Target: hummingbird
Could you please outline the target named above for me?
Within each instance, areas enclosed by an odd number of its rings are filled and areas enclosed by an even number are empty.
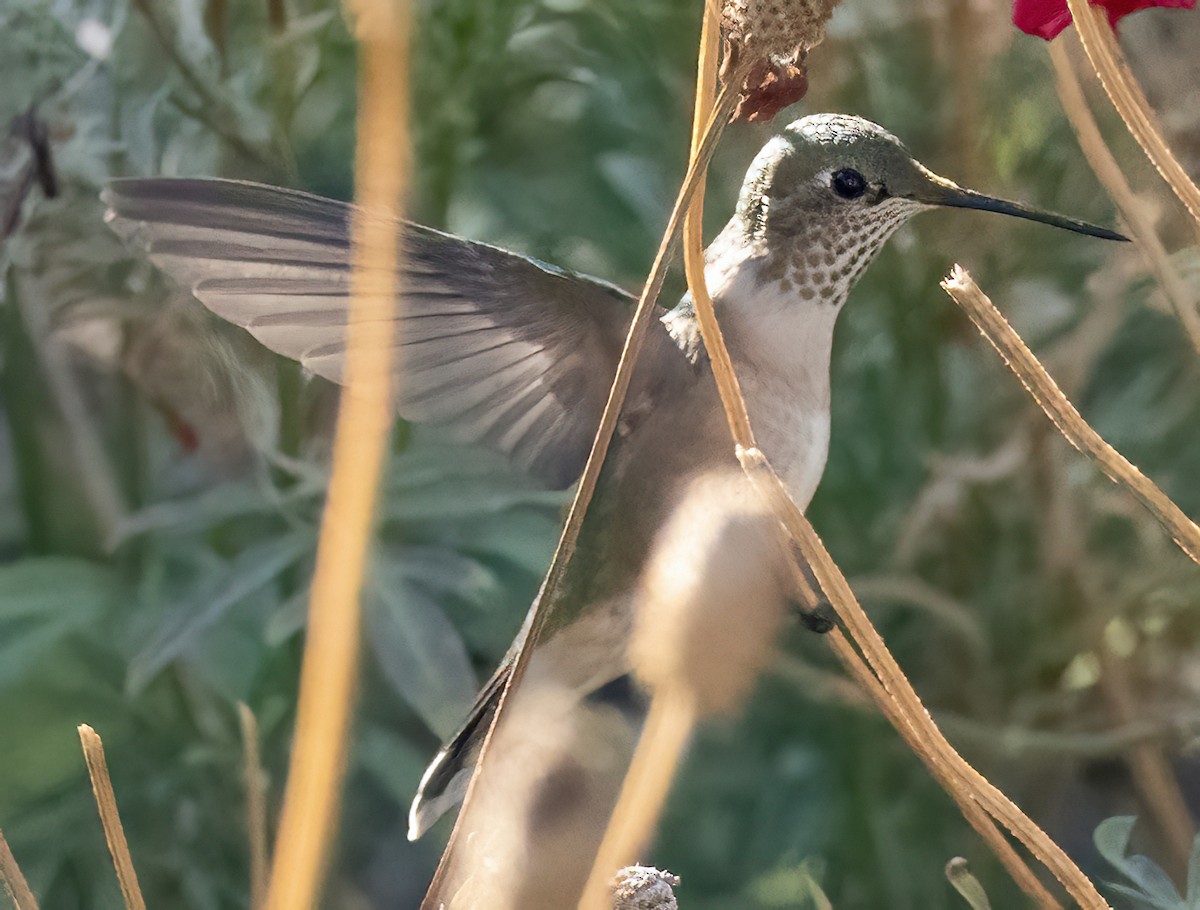
[[[759,443],[800,508],[808,506],[824,471],[830,438],[830,362],[835,322],[856,282],[892,234],[915,214],[942,206],[1001,213],[1104,239],[1127,240],[1115,231],[966,189],[922,166],[893,134],[860,116],[818,113],[796,120],[765,144],[748,169],[734,214],[705,251],[705,276]],[[550,488],[567,488],[578,479],[589,453],[637,299],[618,286],[498,248],[404,221],[400,227],[402,305],[390,330],[400,351],[394,378],[397,412],[407,420],[449,426],[462,438],[496,449]],[[529,665],[526,682],[549,681],[586,697],[625,675],[633,591],[655,534],[695,475],[735,463],[733,449],[690,297],[686,296],[650,329],[571,562],[559,588],[538,595],[553,598],[551,620]],[[219,316],[248,330],[259,342],[335,383],[343,380],[349,312],[351,204],[286,189],[229,180],[154,178],[114,180],[104,191],[107,223]],[[414,840],[460,801],[524,633],[524,628],[462,725],[431,762],[410,811],[409,836]]]

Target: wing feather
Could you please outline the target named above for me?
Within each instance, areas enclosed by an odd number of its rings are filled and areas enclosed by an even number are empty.
[[[631,312],[632,297],[606,282],[562,271],[500,249],[407,223],[402,229],[404,306],[398,320],[380,329],[395,333],[398,354],[395,376],[399,412],[406,418],[451,426],[463,437],[490,444],[553,486],[569,486],[581,470],[611,382]],[[336,382],[342,380],[348,319],[351,205],[295,191],[235,181],[166,178],[116,181],[105,190],[109,223],[218,315],[245,328],[269,348]]]

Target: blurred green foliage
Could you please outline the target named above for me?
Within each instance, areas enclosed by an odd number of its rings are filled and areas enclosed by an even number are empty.
[[[1136,818],[1126,816],[1107,819],[1096,829],[1094,840],[1097,849],[1121,880],[1108,883],[1108,889],[1134,910],[1192,910],[1200,906],[1200,836],[1194,840],[1189,854],[1185,892],[1182,896],[1169,875],[1153,861],[1142,855],[1128,855],[1129,842],[1136,822]]]
[[[351,192],[355,53],[339,7],[323,0],[6,0],[0,11],[0,124],[32,110],[46,129],[60,190],[54,199],[32,188],[35,159],[18,128],[0,150],[0,214],[24,203],[0,259],[0,822],[45,908],[119,907],[73,727],[87,721],[104,736],[125,825],[150,906],[245,908],[248,870],[236,702],[248,702],[259,719],[273,813],[281,793],[334,394],[216,321],[122,247],[102,225],[98,189],[114,174],[213,174],[268,180],[344,197]],[[1178,326],[1160,304],[1133,251],[976,214],[938,213],[901,232],[859,287],[838,331],[831,464],[810,515],[837,558],[853,576],[930,707],[967,754],[1094,871],[1090,829],[1114,812],[1141,811],[1120,756],[1130,736],[1159,736],[1189,782],[1196,772],[1177,748],[1197,729],[1197,574],[1155,525],[1059,439],[936,284],[954,259],[970,266],[1101,432],[1194,514],[1200,511],[1200,369]],[[650,260],[684,161],[699,5],[668,0],[440,0],[418,4],[414,68],[415,219],[636,286]],[[744,718],[705,731],[677,788],[655,861],[680,873],[685,908],[804,906],[823,890],[837,907],[961,907],[941,868],[962,853],[999,907],[1020,898],[919,762],[876,715],[843,698],[821,643],[798,630]],[[327,906],[415,907],[439,853],[438,840],[407,844],[404,814],[423,767],[511,639],[551,554],[563,503],[496,460],[421,428],[398,427],[366,609],[368,647],[343,826]],[[846,1],[812,63],[813,92],[802,108],[851,110],[882,122],[938,171],[1101,223],[1113,217],[1057,108],[1042,44],[1011,34],[1005,3]],[[735,127],[715,163],[707,217],[714,229],[728,212],[743,170],[770,127]],[[1129,664],[1141,713],[1133,724],[1114,716],[1097,682],[1100,648]],[[1194,248],[1176,257],[1194,285],[1200,270]]]

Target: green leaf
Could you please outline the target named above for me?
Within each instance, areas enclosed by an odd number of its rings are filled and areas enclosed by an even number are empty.
[[[1193,840],[1189,856],[1187,878],[1187,887],[1186,904],[1190,910],[1200,910],[1200,833]]]
[[[973,910],[991,910],[991,905],[985,890],[982,885],[969,869],[966,860],[960,857],[950,859],[945,868],[945,873],[949,881],[958,893],[963,897]]]
[[[414,445],[394,458],[388,472],[382,509],[384,519],[399,522],[432,521],[446,522],[456,519],[504,513],[519,507],[534,506],[556,511],[569,501],[563,491],[548,491],[537,486],[497,454],[477,447],[453,445],[448,449],[431,445],[431,440],[422,434]]]
[[[302,630],[307,622],[308,611],[311,591],[310,586],[305,585],[280,604],[269,617],[264,632],[266,644],[271,647],[276,647]]]
[[[1140,888],[1123,885],[1119,883],[1107,883],[1107,888],[1114,893],[1128,898],[1136,909],[1151,908],[1151,910],[1179,910],[1181,904],[1178,899],[1173,902],[1167,902],[1148,894]]]
[[[87,59],[75,42],[67,23],[49,6],[33,0],[8,0],[0,9],[0,78],[5,86],[4,96],[0,101],[0,123],[7,124],[10,119],[60,88]]]
[[[116,603],[119,586],[111,570],[88,561],[66,558],[47,557],[23,560],[0,568],[0,686],[19,677],[66,634],[92,621]]]
[[[406,801],[410,799],[425,769],[429,757],[425,750],[417,748],[411,740],[398,734],[396,730],[363,721],[354,754],[358,764],[376,777],[389,792]]]
[[[273,581],[283,572],[311,551],[314,545],[313,532],[309,529],[300,529],[285,536],[254,545],[241,552],[223,572],[223,579],[214,593],[205,587],[203,595],[186,599],[171,609],[159,632],[130,662],[127,681],[129,691],[139,693],[154,676],[189,647],[199,633],[219,620],[227,610]]]
[[[147,533],[168,531],[176,535],[184,531],[205,530],[229,519],[251,515],[275,515],[286,508],[323,493],[323,485],[310,479],[304,479],[288,490],[280,491],[271,490],[260,480],[225,483],[186,498],[155,503],[125,517],[116,530],[118,543]]]
[[[1100,823],[1094,831],[1093,840],[1098,851],[1105,860],[1116,869],[1124,871],[1126,854],[1131,834],[1136,822],[1136,816],[1118,816],[1106,819]]]
[[[1127,857],[1125,872],[1139,887],[1154,906],[1167,910],[1182,910],[1184,903],[1170,878],[1160,867],[1147,857],[1138,855]]]
[[[1119,884],[1111,884],[1112,889],[1134,898],[1140,906],[1148,906],[1163,910],[1180,910],[1185,905],[1170,879],[1163,870],[1147,857],[1138,855],[1128,856],[1127,851],[1132,831],[1136,823],[1136,818],[1131,816],[1121,816],[1107,819],[1098,825],[1094,834],[1094,842],[1101,855],[1117,870],[1136,885],[1136,890]]]
[[[754,903],[765,908],[796,908],[800,910],[830,910],[831,903],[819,883],[811,860],[806,860],[798,865],[776,869],[759,878],[751,888]]]
[[[0,814],[5,820],[5,827],[18,824],[17,813],[37,798],[74,792],[81,782],[82,767],[76,725],[85,721],[102,730],[110,747],[136,723],[120,691],[120,663],[113,654],[106,653],[93,630],[86,629],[64,637],[30,664],[15,685],[0,687],[0,711],[7,748],[0,749]],[[38,825],[42,823],[44,804],[34,811]]]
[[[422,570],[419,551],[375,567],[370,579],[366,604],[366,627],[377,664],[396,690],[434,732],[443,737],[450,735],[462,721],[472,702],[478,685],[461,637],[426,586],[419,581]]]

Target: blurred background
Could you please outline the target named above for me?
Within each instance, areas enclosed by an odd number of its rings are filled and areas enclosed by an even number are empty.
[[[0,342],[0,824],[46,909],[121,907],[74,731],[84,721],[103,735],[126,830],[149,905],[209,909],[249,906],[238,702],[250,705],[260,724],[272,820],[282,791],[335,392],[221,323],[123,247],[102,223],[98,191],[112,175],[215,175],[263,180],[345,198],[351,194],[356,49],[333,0],[3,0],[0,16]],[[1063,441],[936,283],[956,260],[969,268],[1100,432],[1192,515],[1200,515],[1200,361],[1134,250],[979,213],[941,211],[903,229],[863,279],[842,318],[835,349],[834,418],[829,468],[809,514],[950,739],[1096,877],[1115,878],[1092,847],[1092,829],[1109,815],[1139,815],[1134,844],[1181,881],[1188,802],[1200,808],[1199,572],[1149,518]],[[647,269],[685,162],[700,4],[675,0],[440,0],[415,4],[413,219],[636,287]],[[941,870],[951,856],[965,855],[999,907],[1023,899],[947,797],[882,719],[844,684],[820,639],[796,629],[744,718],[706,728],[678,782],[653,860],[680,874],[684,909],[806,907],[818,884],[837,908],[961,906]],[[564,503],[488,454],[400,423],[382,502],[382,526],[366,604],[367,642],[343,822],[325,905],[350,909],[417,906],[449,830],[444,824],[417,845],[405,841],[405,812],[424,767],[510,641],[547,565]],[[811,94],[776,123],[822,109],[864,114],[899,135],[923,162],[964,184],[1105,224],[1116,218],[1060,109],[1044,42],[1015,31],[1005,0],[845,0],[810,63]],[[1200,11],[1151,10],[1122,24],[1122,41],[1185,165],[1200,167]],[[1105,131],[1196,300],[1200,287],[1197,238],[1092,81],[1087,86]],[[744,169],[773,126],[731,128],[709,179],[709,236],[728,215]]]

